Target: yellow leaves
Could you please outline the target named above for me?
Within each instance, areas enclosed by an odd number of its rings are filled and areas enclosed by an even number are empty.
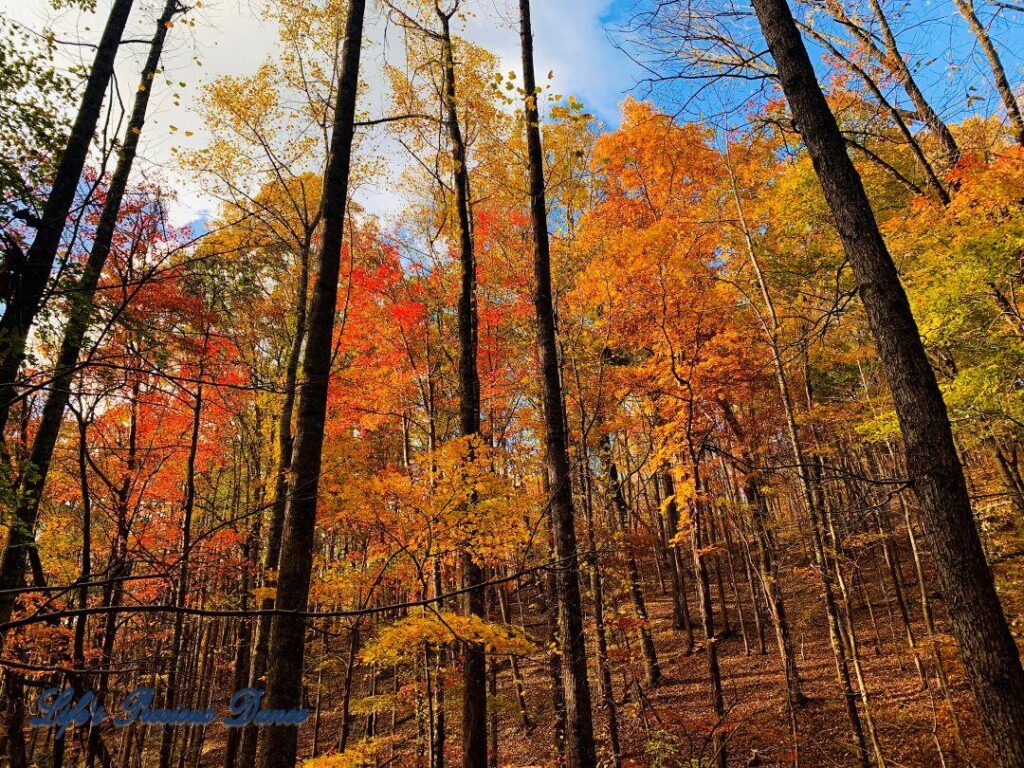
[[[260,587],[253,590],[253,597],[257,602],[261,602],[265,600],[276,598],[277,591],[275,587]]]
[[[397,664],[411,660],[422,651],[424,644],[437,646],[463,641],[482,643],[489,653],[521,655],[532,652],[536,647],[533,641],[522,631],[509,625],[493,624],[475,616],[465,616],[445,611],[440,611],[401,620],[384,628],[374,639],[365,646],[360,656],[364,662],[381,665]]]
[[[328,755],[303,761],[302,768],[369,768],[377,764],[379,756],[390,746],[399,742],[402,737],[396,733],[383,736],[362,740],[348,746],[344,753]]]
[[[660,508],[661,513],[663,516],[668,514],[673,506],[676,502],[676,496],[673,494],[665,497],[662,501]]]
[[[687,544],[689,537],[689,531],[679,531],[677,534],[669,539],[668,543],[670,547],[682,547]]]
[[[350,703],[350,713],[354,716],[362,716],[371,714],[384,712],[390,709],[395,705],[397,696],[390,694],[379,694],[377,695],[359,698],[353,698]]]

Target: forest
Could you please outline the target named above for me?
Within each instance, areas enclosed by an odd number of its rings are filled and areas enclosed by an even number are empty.
[[[242,60],[247,41],[230,20],[253,14],[274,37],[263,63],[186,82],[166,62],[213,29],[202,0],[25,0],[79,20],[72,31],[29,24],[13,2],[0,7],[0,766],[12,768],[485,768],[1024,767],[1024,6],[1017,0],[609,0],[575,6],[568,0],[222,0],[221,48]],[[540,26],[598,6],[609,44],[637,75],[610,117],[561,87],[563,73],[542,65],[575,30]],[[184,190],[198,189],[209,211],[183,224]],[[512,47],[488,48],[480,29],[502,29]]]

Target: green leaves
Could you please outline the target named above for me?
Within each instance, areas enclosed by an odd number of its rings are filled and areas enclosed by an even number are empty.
[[[0,102],[5,106],[0,112],[0,199],[20,207],[30,206],[64,142],[69,127],[66,105],[72,101],[73,88],[70,76],[58,69],[54,62],[55,44],[52,32],[39,37],[15,22],[0,15]]]

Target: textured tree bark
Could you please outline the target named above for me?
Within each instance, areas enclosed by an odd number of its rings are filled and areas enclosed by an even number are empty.
[[[566,755],[568,768],[594,768],[596,760],[579,578],[579,566],[563,402],[558,357],[552,288],[544,174],[533,50],[533,39],[529,0],[520,0],[520,28],[524,85],[524,99],[529,169],[530,209],[534,242],[535,304],[545,426],[546,468],[550,490],[549,503],[557,562],[557,594],[562,665],[562,675],[566,712]]]
[[[953,631],[961,651],[988,738],[1000,766],[1024,767],[1024,676],[1019,653],[1007,626],[975,525],[963,471],[955,446],[946,408],[933,371],[926,356],[910,306],[856,170],[847,155],[839,129],[823,95],[786,0],[753,0],[753,5],[776,65],[787,100],[809,151],[847,255],[853,267],[894,402],[906,448],[908,471],[935,556],[936,568],[949,609]]]
[[[284,397],[277,426],[279,464],[275,484],[275,490],[262,558],[263,586],[276,589],[282,533],[288,499],[288,478],[294,446],[292,424],[302,346],[306,335],[308,305],[309,271],[314,225],[307,228],[300,256],[300,274],[295,306],[295,329],[285,373]],[[257,619],[255,637],[249,663],[248,687],[261,688],[267,668],[267,658],[270,636],[271,614],[263,614]],[[255,764],[259,731],[252,725],[242,728],[238,753],[239,764],[243,766]],[[260,610],[268,610],[274,607],[275,597],[269,594],[261,600]]]
[[[204,398],[202,381],[204,372],[200,362],[197,391],[194,398],[192,423],[186,472],[186,487],[183,511],[180,570],[176,581],[174,603],[177,608],[184,608],[189,592],[189,571],[192,541],[192,526],[196,495],[196,463]],[[182,637],[184,614],[179,611],[175,614],[169,661],[169,668],[163,708],[173,710],[177,705],[179,680],[186,679],[182,673]],[[159,768],[170,768],[174,738],[174,728],[166,725],[162,731],[159,756]],[[205,356],[209,338],[208,331],[205,336],[201,354]]]
[[[343,240],[365,10],[365,0],[351,0],[348,10],[331,139],[331,148],[324,182],[323,207],[323,234],[311,307],[298,406],[297,427],[290,477],[289,501],[283,528],[276,608],[290,613],[277,614],[272,621],[265,707],[269,709],[296,709],[301,707],[305,644],[305,621],[299,613],[306,609],[310,585],[318,494],[338,286]],[[271,726],[266,728],[256,762],[262,768],[293,768],[297,758],[297,728],[293,726]]]
[[[659,484],[663,489],[663,501],[664,509],[663,516],[672,568],[670,572],[673,590],[673,626],[678,629],[682,629],[685,634],[685,654],[689,655],[693,651],[694,641],[693,627],[688,604],[685,563],[682,558],[679,544],[675,541],[678,533],[678,506],[676,502],[674,482],[670,471],[666,468],[658,472]]]
[[[20,281],[16,286],[0,320],[0,441],[6,424],[9,410],[15,396],[15,380],[24,355],[25,342],[40,307],[89,150],[99,119],[106,91],[113,75],[116,56],[134,0],[114,0],[87,79],[81,103],[54,177],[37,233],[27,253]],[[4,581],[0,572],[0,589],[18,586]],[[8,619],[0,604],[0,623]]]
[[[481,418],[480,385],[477,365],[478,333],[476,266],[472,230],[472,217],[467,154],[458,112],[454,55],[450,26],[451,15],[459,8],[457,3],[450,14],[436,9],[441,23],[443,90],[442,98],[452,155],[457,219],[460,267],[460,293],[458,307],[460,425],[461,435],[478,444]],[[487,698],[486,659],[484,645],[467,641],[464,645],[462,710],[463,718],[462,736],[463,764],[466,768],[487,768]],[[471,590],[465,594],[465,613],[483,618],[485,614],[485,595],[483,589],[477,588],[484,580],[483,570],[467,550],[461,557],[464,587]]]

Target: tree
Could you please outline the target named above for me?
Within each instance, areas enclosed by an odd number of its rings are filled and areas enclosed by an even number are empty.
[[[943,590],[949,603],[953,627],[992,748],[1002,766],[1024,765],[1024,669],[1001,608],[973,518],[968,493],[945,405],[902,285],[858,175],[847,154],[834,117],[825,100],[787,3],[783,0],[752,0],[794,117],[811,156],[842,242],[853,268],[891,390],[905,444],[909,476],[921,508]]]
[[[0,583],[10,588],[20,584],[24,575],[26,548],[32,546],[39,505],[70,394],[69,388],[85,338],[94,314],[94,301],[97,288],[113,243],[114,235],[146,116],[154,77],[157,70],[168,30],[173,24],[173,18],[182,11],[177,0],[168,0],[158,20],[126,132],[120,157],[109,185],[89,257],[74,292],[67,326],[56,362],[50,393],[43,408],[43,415],[28,458],[29,469],[23,473],[24,481],[19,491],[14,534],[9,538],[0,563]],[[0,623],[10,618],[14,597],[0,596]]]
[[[550,252],[538,99],[533,57],[533,36],[529,0],[520,0],[520,36],[522,52],[524,112],[528,151],[530,208],[534,256],[534,301],[537,323],[537,349],[541,379],[545,436],[545,465],[549,496],[548,507],[554,533],[554,553],[558,563],[557,588],[559,639],[561,646],[563,688],[566,712],[566,743],[569,768],[592,768],[596,763],[590,691],[588,680],[579,577],[579,567],[563,399],[551,278]]]
[[[88,76],[80,105],[52,181],[50,190],[33,240],[18,271],[16,287],[11,293],[0,322],[0,440],[6,426],[8,413],[15,396],[15,380],[23,358],[26,339],[38,312],[54,263],[98,122],[106,91],[113,75],[115,60],[134,0],[114,0]]]
[[[323,232],[309,316],[309,329],[303,361],[303,381],[300,388],[296,433],[289,486],[289,502],[284,523],[276,608],[290,613],[277,613],[271,626],[266,706],[277,709],[298,708],[301,702],[306,622],[300,614],[306,609],[310,583],[333,336],[355,118],[365,6],[365,0],[352,0],[348,9],[331,138],[331,148],[324,181],[323,206]],[[293,726],[272,726],[266,730],[259,754],[259,768],[291,768],[296,762],[297,734]]]

